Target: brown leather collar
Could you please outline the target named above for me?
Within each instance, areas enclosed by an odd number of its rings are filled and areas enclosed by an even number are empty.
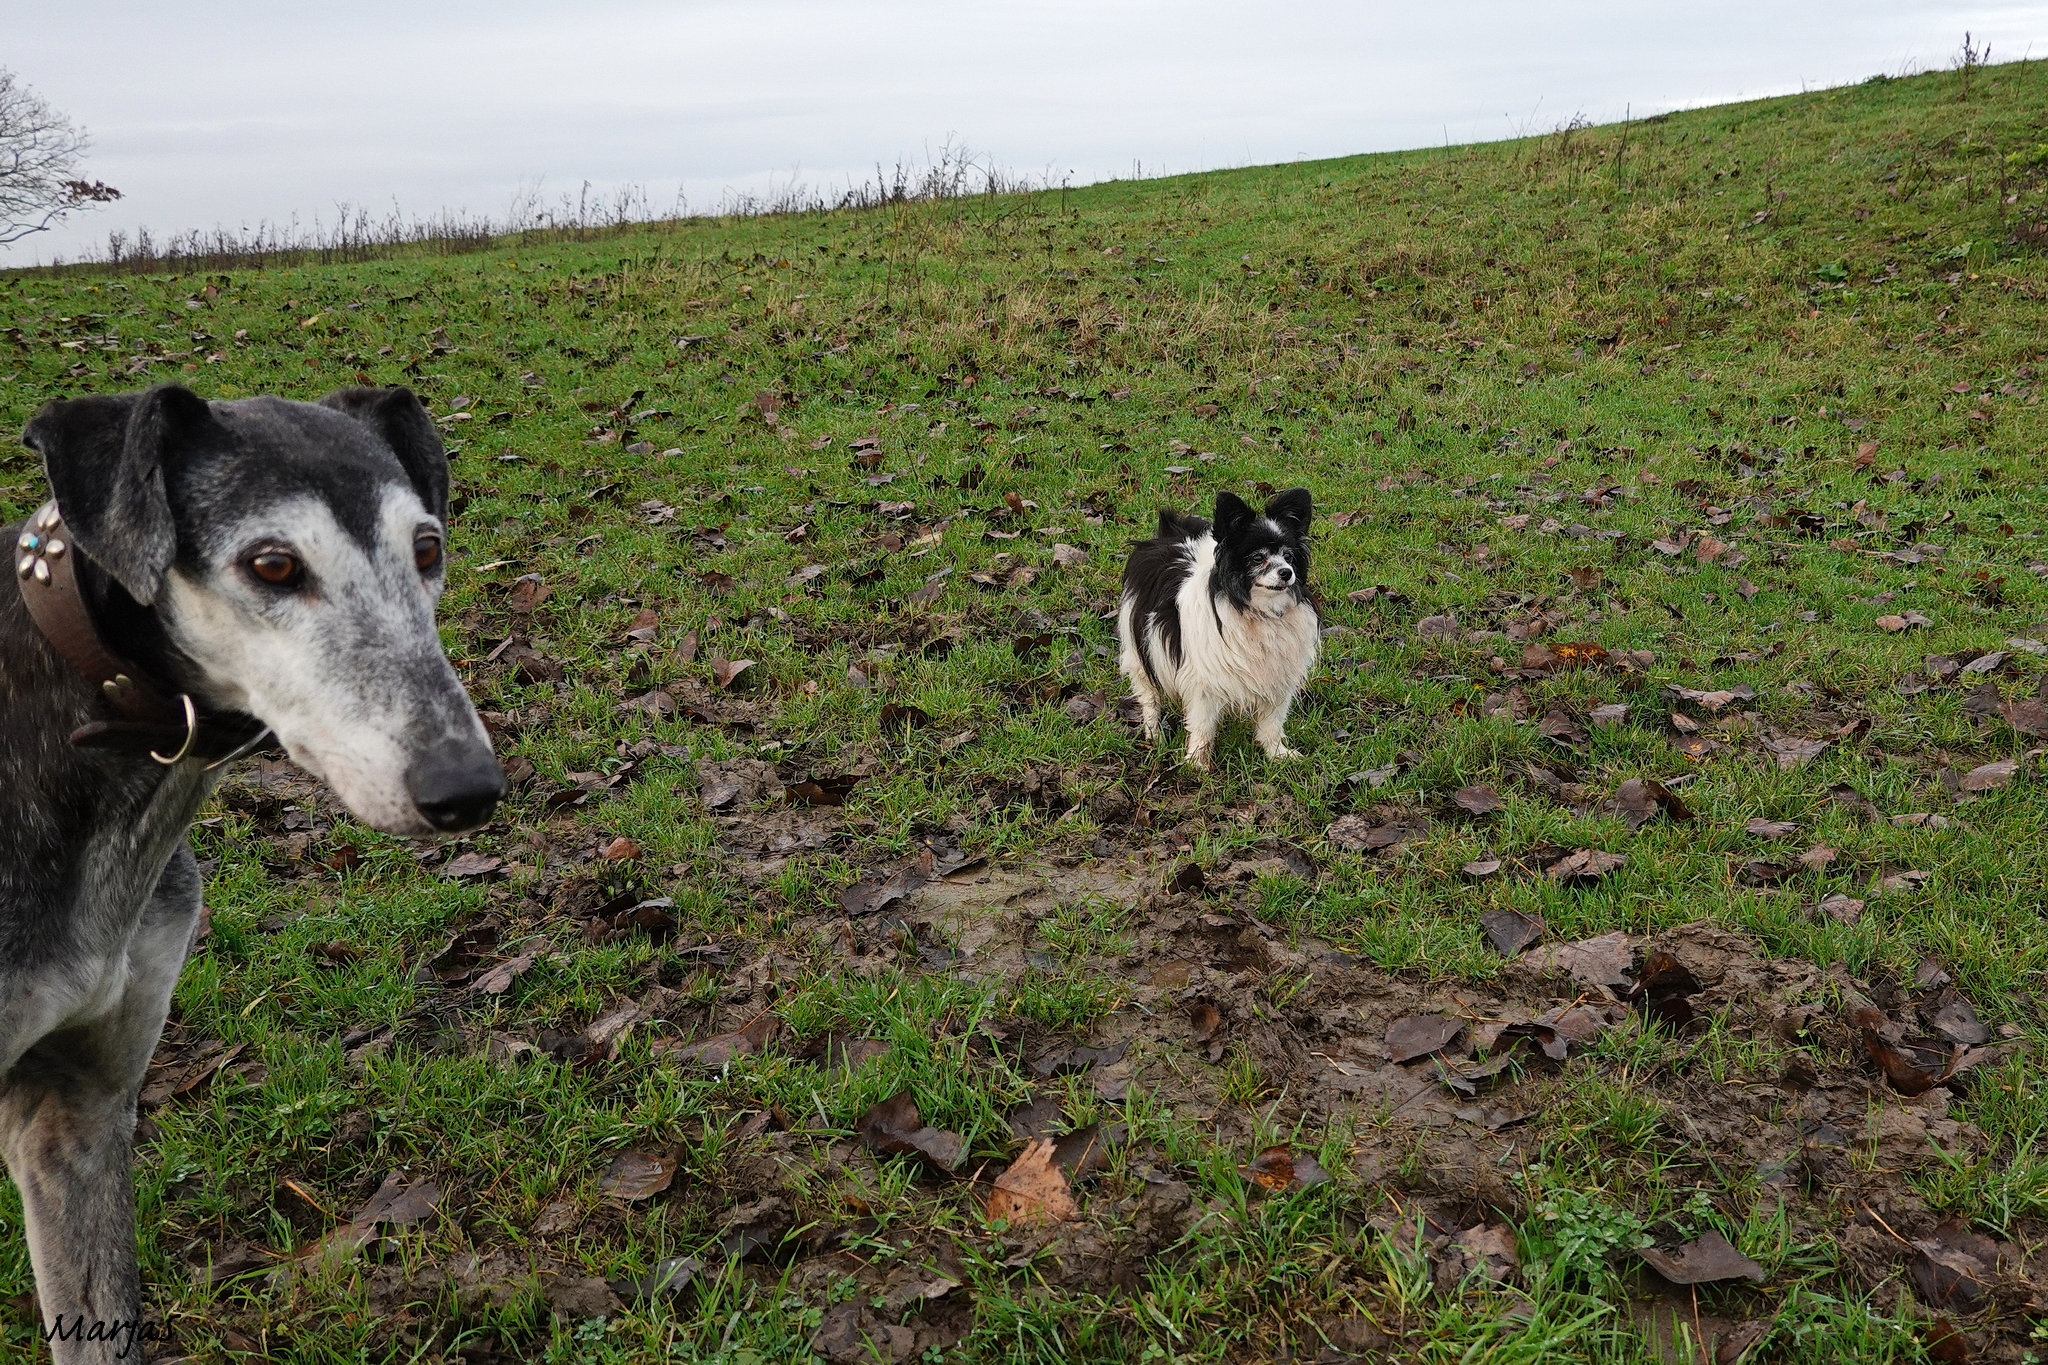
[[[70,539],[55,500],[44,503],[27,521],[16,547],[17,580],[30,616],[55,651],[81,676],[97,687],[115,719],[90,722],[70,734],[73,745],[127,752],[145,752],[166,766],[191,757],[217,764],[255,749],[269,734],[255,718],[240,713],[203,712],[190,694],[174,693],[111,651],[101,638],[81,592],[75,567],[79,553]]]

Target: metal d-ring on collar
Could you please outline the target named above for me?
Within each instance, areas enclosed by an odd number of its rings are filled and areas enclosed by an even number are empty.
[[[186,732],[183,744],[174,756],[166,757],[156,752],[153,748],[149,750],[149,756],[158,763],[168,767],[180,762],[189,754],[196,740],[198,728],[196,706],[189,693],[181,693],[179,698],[182,702],[186,720]]]
[[[186,717],[186,732],[184,742],[176,754],[167,757],[150,748],[149,756],[158,763],[167,767],[175,765],[191,753],[197,740],[199,728],[196,706],[190,694],[181,692],[180,697]],[[269,736],[268,730],[260,730],[246,742],[222,757],[205,765],[204,771],[211,772],[253,751]]]

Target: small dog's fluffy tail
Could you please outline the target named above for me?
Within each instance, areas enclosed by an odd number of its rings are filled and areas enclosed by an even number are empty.
[[[1169,508],[1162,508],[1159,513],[1157,538],[1163,540],[1196,540],[1210,531],[1210,523],[1206,518],[1190,513],[1185,513]]]

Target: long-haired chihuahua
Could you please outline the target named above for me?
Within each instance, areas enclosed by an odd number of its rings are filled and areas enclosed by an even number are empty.
[[[1158,736],[1163,702],[1179,704],[1187,731],[1187,763],[1207,770],[1217,728],[1227,714],[1242,714],[1253,720],[1257,742],[1275,760],[1300,756],[1284,742],[1284,721],[1319,652],[1319,616],[1308,592],[1310,492],[1298,487],[1272,497],[1261,514],[1231,492],[1218,493],[1213,522],[1194,514],[1162,509],[1156,537],[1136,544],[1126,565],[1118,621],[1121,666],[1140,705],[1147,736]]]

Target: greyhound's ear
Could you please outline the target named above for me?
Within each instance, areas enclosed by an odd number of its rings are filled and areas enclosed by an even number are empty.
[[[139,603],[152,604],[176,555],[176,537],[166,492],[166,465],[176,459],[177,451],[218,426],[206,402],[180,385],[163,385],[139,394],[101,395],[49,402],[27,423],[22,442],[43,457],[46,475],[73,540]]]
[[[418,398],[408,387],[378,388],[352,387],[335,391],[320,399],[318,404],[341,412],[367,425],[394,451],[426,509],[439,520],[446,520],[449,484],[448,458],[437,430]]]
[[[1227,491],[1222,491],[1217,494],[1214,515],[1214,534],[1217,541],[1226,541],[1254,517],[1253,509],[1239,497]]]
[[[1306,536],[1312,517],[1312,495],[1307,488],[1298,487],[1277,494],[1266,505],[1265,516],[1280,524],[1296,539]]]

